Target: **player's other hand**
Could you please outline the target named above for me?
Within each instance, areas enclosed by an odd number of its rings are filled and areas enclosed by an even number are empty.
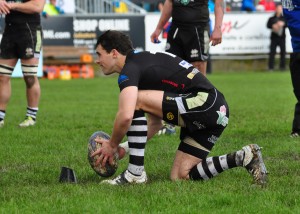
[[[0,14],[5,14],[5,15],[10,13],[10,9],[11,9],[9,5],[6,1],[0,0]]]
[[[222,43],[222,32],[219,30],[214,30],[211,35],[210,39],[212,46],[214,46]]]
[[[160,43],[160,40],[158,38],[161,32],[161,30],[157,29],[152,33],[152,35],[150,37],[152,43],[157,43],[155,44]]]

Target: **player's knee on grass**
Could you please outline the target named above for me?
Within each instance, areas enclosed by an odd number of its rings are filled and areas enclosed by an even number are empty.
[[[185,180],[189,179],[189,174],[192,168],[201,162],[202,160],[196,157],[183,152],[178,150],[176,153],[176,154],[173,166],[171,173],[170,178],[172,181],[179,180]]]

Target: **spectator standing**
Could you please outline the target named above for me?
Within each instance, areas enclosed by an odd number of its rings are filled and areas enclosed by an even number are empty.
[[[42,41],[42,32],[40,16],[45,4],[45,0],[11,0],[8,2],[0,0],[0,13],[5,15],[5,29],[1,40],[0,69],[0,127],[4,126],[5,111],[11,95],[11,84],[10,80],[14,69],[19,59],[21,59],[21,66],[26,85],[27,105],[27,111],[25,119],[19,126],[24,127],[35,125],[36,121],[36,116],[38,111],[38,107],[40,96],[40,85],[37,76],[38,66]]]
[[[274,68],[276,51],[277,47],[280,47],[280,70],[285,70],[285,65],[286,57],[285,59],[286,53],[286,47],[285,43],[286,37],[285,31],[286,27],[286,22],[284,16],[283,18],[282,10],[282,6],[277,4],[276,9],[276,10],[273,16],[269,18],[267,24],[267,28],[271,29],[271,33],[270,38],[271,41],[270,46],[268,68],[271,72]]]
[[[57,7],[57,3],[56,0],[49,0],[49,2],[45,4],[44,9],[42,13],[42,14],[44,17],[53,16],[61,14],[64,14],[64,10],[62,10],[58,5]]]
[[[128,13],[128,8],[126,3],[122,1],[114,1],[114,12],[117,13]]]
[[[292,127],[291,137],[300,137],[300,0],[282,0],[283,14],[286,20],[288,28],[290,32],[293,51],[290,56],[290,69],[293,88],[294,93],[297,100],[295,107],[294,116]]]
[[[272,0],[260,0],[257,5],[256,7],[257,11],[259,7],[260,9],[260,11],[275,11],[276,9],[276,5],[274,1]]]
[[[256,11],[256,9],[255,4],[253,0],[242,0],[242,2],[241,11],[252,12]]]

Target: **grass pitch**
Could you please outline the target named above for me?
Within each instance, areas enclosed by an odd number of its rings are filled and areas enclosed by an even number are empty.
[[[237,150],[250,143],[256,143],[263,147],[262,153],[269,173],[269,183],[266,189],[256,188],[250,185],[252,180],[244,168],[236,168],[225,172],[211,180],[203,182],[180,181],[172,183],[168,178],[175,152],[179,143],[178,135],[154,137],[147,143],[145,166],[149,180],[149,184],[117,187],[100,184],[101,178],[94,173],[87,162],[87,143],[91,134],[100,129],[110,134],[117,109],[119,91],[116,77],[104,77],[88,80],[79,79],[68,81],[56,80],[52,81],[41,79],[42,93],[37,125],[26,129],[21,129],[16,126],[23,120],[26,109],[25,85],[22,79],[12,79],[12,95],[7,111],[5,127],[0,130],[0,213],[300,213],[300,169],[300,139],[289,138],[295,101],[292,89],[289,72],[259,73],[218,73],[207,76],[225,96],[230,106],[230,116],[229,125],[215,146],[210,156],[221,155]],[[79,184],[63,184],[58,182],[61,166],[68,166],[75,170]],[[127,167],[128,157],[120,162],[116,176]]]

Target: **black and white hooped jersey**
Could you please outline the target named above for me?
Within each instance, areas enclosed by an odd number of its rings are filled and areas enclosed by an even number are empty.
[[[201,72],[186,61],[176,56],[169,53],[163,52],[152,53],[145,51],[136,53],[134,52],[129,53],[126,58],[125,64],[119,76],[118,82],[121,92],[125,87],[132,86],[137,86],[139,90],[157,90],[181,94],[200,91],[209,91],[215,87],[210,82]]]

